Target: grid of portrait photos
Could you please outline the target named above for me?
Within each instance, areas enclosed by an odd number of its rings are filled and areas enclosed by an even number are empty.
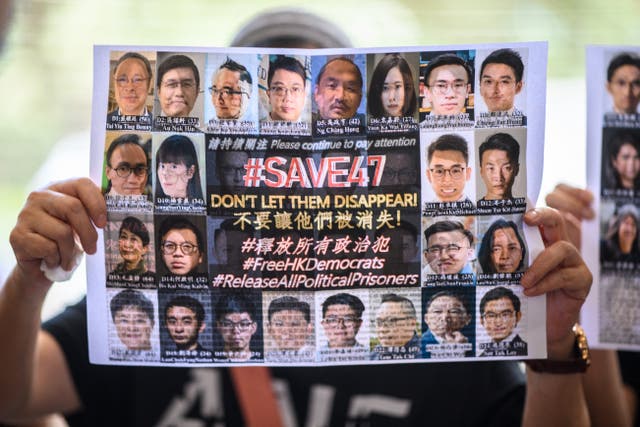
[[[594,280],[597,291],[593,292],[584,310],[588,315],[587,332],[593,336],[596,344],[610,347],[638,349],[640,345],[640,243],[639,235],[640,217],[640,118],[637,109],[640,98],[640,48],[605,46],[587,48],[589,63],[587,79],[590,90],[588,94],[588,184],[599,196],[596,201],[598,220],[588,225],[583,252],[591,257],[589,265],[598,280]]]
[[[278,365],[309,365],[531,357],[545,355],[544,322],[544,304],[524,297],[519,281],[531,261],[522,222],[528,196],[527,154],[531,143],[542,153],[542,140],[528,141],[528,129],[545,113],[528,114],[528,82],[545,85],[546,45],[520,44],[510,47],[437,48],[339,51],[335,54],[315,50],[154,49],[97,47],[94,119],[101,183],[108,209],[108,223],[103,232],[103,289],[89,285],[91,313],[97,300],[106,337],[100,363],[143,363],[168,365],[258,363]],[[529,74],[531,57],[541,64],[542,73]],[[90,265],[90,277],[100,270]]]

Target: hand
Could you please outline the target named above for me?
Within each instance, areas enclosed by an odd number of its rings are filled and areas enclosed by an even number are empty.
[[[17,269],[34,283],[47,285],[51,283],[40,270],[42,260],[51,268],[61,265],[68,272],[73,266],[74,237],[77,235],[84,250],[90,254],[95,253],[97,237],[95,226],[102,228],[106,223],[106,205],[99,188],[89,178],[80,178],[53,184],[42,190],[35,191],[30,194],[25,205],[19,214],[17,222],[9,237],[17,260]]]
[[[580,310],[588,294],[592,280],[592,276],[575,246],[568,241],[568,236],[564,220],[557,210],[546,208],[537,208],[527,212],[524,217],[525,222],[531,226],[537,226],[540,230],[545,247],[522,277],[521,284],[525,288],[524,294],[528,296],[547,295],[547,338],[549,358],[554,359],[568,358],[571,354],[573,347],[574,340],[571,328],[578,319]]]
[[[564,184],[558,184],[551,193],[546,196],[545,200],[548,206],[559,210],[566,222],[568,235],[569,239],[577,248],[581,248],[581,223],[583,219],[593,219],[596,215],[591,207],[593,200],[593,195],[589,190],[581,189]]]

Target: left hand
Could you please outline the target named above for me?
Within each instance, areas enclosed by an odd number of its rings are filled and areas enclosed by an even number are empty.
[[[537,226],[541,233],[545,248],[533,262],[522,278],[521,283],[525,289],[524,294],[528,296],[547,295],[547,333],[548,355],[549,359],[565,359],[571,357],[574,341],[574,337],[571,330],[574,323],[578,321],[580,310],[588,294],[592,281],[592,276],[575,246],[569,242],[569,238],[564,220],[557,210],[547,208],[537,208],[527,212],[524,217],[525,222],[531,226]]]

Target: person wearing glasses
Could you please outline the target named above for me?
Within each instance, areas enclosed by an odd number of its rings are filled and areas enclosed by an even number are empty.
[[[486,194],[479,200],[501,200],[513,198],[512,189],[515,179],[519,172],[519,162],[520,146],[512,135],[505,133],[496,133],[488,137],[479,147],[480,175],[486,189]]]
[[[468,337],[464,335],[462,331],[471,321],[472,317],[467,307],[466,303],[468,296],[463,294],[464,290],[457,291],[443,290],[433,294],[426,303],[425,308],[424,321],[428,329],[421,337],[421,350],[423,358],[454,357],[463,357],[471,355],[472,346]]]
[[[492,339],[488,342],[478,344],[478,350],[481,356],[522,356],[527,355],[527,344],[516,332],[516,327],[522,318],[521,305],[520,299],[514,293],[511,289],[500,286],[492,289],[485,293],[480,302],[480,321],[487,334]]]
[[[120,57],[115,65],[113,74],[114,86],[114,97],[118,108],[108,113],[107,120],[109,122],[117,121],[117,118],[121,116],[141,116],[146,118],[150,125],[151,114],[146,105],[147,97],[150,87],[152,75],[152,68],[148,59],[144,56],[136,52],[127,52]]]
[[[438,202],[448,202],[471,201],[465,194],[465,187],[472,175],[472,169],[469,165],[469,158],[467,142],[463,137],[457,134],[444,134],[437,138],[434,142],[430,144],[427,153],[427,161],[428,167],[426,173],[427,178],[432,188]]]
[[[489,112],[504,112],[513,115],[524,115],[514,107],[515,96],[521,92],[523,85],[523,81],[524,65],[520,54],[514,50],[507,48],[492,51],[483,61],[480,70],[480,93]]]
[[[636,114],[638,104],[640,101],[640,57],[629,53],[620,53],[611,60],[607,69],[607,79],[606,88],[611,96],[613,107],[613,113],[618,114]]]
[[[177,54],[169,56],[163,60],[158,67],[157,72],[157,95],[163,115],[170,117],[189,117],[200,91],[200,77],[198,69],[193,60],[185,55]]]
[[[169,216],[161,224],[159,230],[159,246],[163,263],[166,268],[172,275],[183,276],[199,273],[205,256],[201,232],[191,221],[184,217],[180,216]]]
[[[424,73],[424,80],[426,87],[426,96],[431,106],[430,115],[456,115],[465,112],[466,104],[471,89],[472,73],[470,68],[462,58],[452,53],[445,53],[434,58],[426,65]]]
[[[321,324],[328,342],[319,349],[319,357],[321,361],[351,360],[362,359],[368,356],[368,349],[356,339],[358,333],[362,324],[362,317],[365,307],[361,299],[354,295],[349,293],[337,293],[328,297],[322,304],[322,317]]]
[[[147,193],[148,173],[148,159],[147,154],[141,143],[141,139],[139,135],[135,134],[123,134],[113,140],[106,152],[105,159],[105,174],[107,181],[107,185],[103,192],[107,196],[139,196]]]
[[[109,279],[128,278],[134,278],[141,279],[145,277],[154,277],[154,272],[148,269],[145,262],[145,257],[149,250],[150,236],[147,227],[140,219],[130,216],[124,218],[119,228],[118,243],[119,252],[122,260],[109,274]]]
[[[239,362],[262,359],[262,352],[253,348],[251,344],[253,336],[258,331],[257,312],[254,300],[257,294],[245,292],[234,292],[219,293],[219,298],[215,304],[216,329],[222,340],[222,349],[214,350],[214,359],[220,361]]]
[[[156,204],[167,204],[167,199],[183,199],[191,201],[203,200],[203,194],[200,177],[200,170],[196,150],[193,143],[187,136],[176,134],[165,139],[161,144],[156,154],[157,180],[155,191]]]
[[[524,270],[526,257],[526,249],[524,241],[519,232],[517,226],[513,221],[500,218],[492,223],[483,236],[478,253],[478,260],[484,274],[505,273],[512,273]]]
[[[432,223],[424,232],[426,247],[425,252],[427,264],[424,268],[423,274],[435,274],[439,275],[448,274],[469,274],[473,273],[473,269],[469,261],[474,257],[474,236],[469,230],[465,229],[464,225],[458,221],[445,220]]]
[[[272,300],[269,304],[267,313],[268,321],[266,329],[272,340],[273,345],[271,349],[266,351],[266,361],[290,362],[313,361],[315,356],[314,346],[309,342],[312,338],[313,328],[311,321],[310,304],[292,296],[282,296]]]
[[[267,78],[268,89],[267,94],[269,100],[270,110],[267,119],[269,121],[286,121],[290,122],[307,121],[302,115],[306,99],[306,88],[307,74],[303,65],[295,58],[287,56],[278,55],[275,60],[270,62]]]
[[[416,331],[417,327],[417,317],[414,304],[408,297],[394,293],[388,293],[381,296],[380,305],[375,314],[374,325],[378,343],[372,350],[370,358],[374,360],[411,359],[420,357],[420,339]]]
[[[229,58],[220,66],[213,76],[212,81],[212,85],[209,89],[211,96],[212,103],[215,109],[217,120],[240,120],[247,110],[251,96],[253,79],[245,66]]]
[[[199,337],[204,331],[206,327],[204,307],[200,301],[192,296],[184,295],[179,295],[174,297],[165,305],[164,316],[165,325],[171,339],[175,345],[174,350],[181,352],[180,355],[193,356],[206,356],[208,351],[199,343]]]

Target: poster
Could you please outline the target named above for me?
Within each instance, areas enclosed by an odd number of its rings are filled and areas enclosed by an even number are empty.
[[[90,357],[93,363],[181,366],[251,364],[308,365],[384,363],[545,357],[545,298],[526,298],[518,282],[540,247],[537,230],[528,230],[521,219],[527,207],[535,204],[541,181],[546,81],[546,43],[341,50],[224,49],[96,46],[92,140],[92,177],[101,184],[108,207],[108,224],[100,235],[99,252],[88,260],[88,302]]]
[[[638,236],[640,193],[640,119],[637,108],[640,97],[640,48],[620,46],[592,46],[587,48],[588,119],[587,182],[595,196],[594,205],[596,219],[586,223],[582,251],[594,276],[594,285],[583,310],[583,321],[591,343],[598,347],[636,350],[640,349],[640,278],[637,273],[640,266],[640,253]]]

